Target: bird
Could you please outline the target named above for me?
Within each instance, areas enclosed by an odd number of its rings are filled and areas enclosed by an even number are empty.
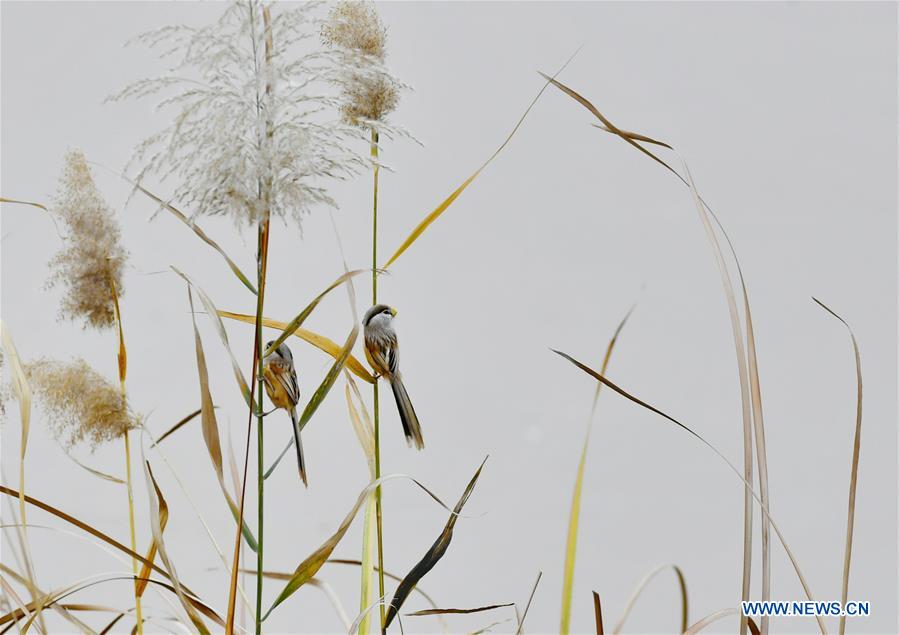
[[[288,346],[282,343],[265,357],[263,364],[263,380],[267,395],[276,408],[281,408],[287,410],[292,420],[294,438],[297,455],[299,474],[305,486],[308,487],[308,483],[301,439],[299,422],[296,411],[296,406],[300,398],[300,392],[292,354]],[[266,349],[271,348],[275,341],[271,341],[266,344]]]
[[[378,377],[383,377],[390,383],[395,399],[407,442],[420,450],[424,448],[424,444],[420,424],[408,394],[403,384],[399,366],[399,348],[397,335],[391,322],[398,312],[391,307],[384,304],[377,304],[368,310],[363,318],[365,352],[367,360],[376,372]]]

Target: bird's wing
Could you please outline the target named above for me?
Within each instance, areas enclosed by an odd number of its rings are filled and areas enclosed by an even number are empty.
[[[272,368],[274,376],[281,386],[288,397],[292,404],[296,405],[299,401],[300,397],[300,393],[296,373],[292,368],[279,365],[273,365]]]

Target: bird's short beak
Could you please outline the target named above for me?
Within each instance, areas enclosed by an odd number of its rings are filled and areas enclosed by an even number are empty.
[[[398,312],[396,309],[392,308],[391,309],[391,314],[394,318],[396,316]]]

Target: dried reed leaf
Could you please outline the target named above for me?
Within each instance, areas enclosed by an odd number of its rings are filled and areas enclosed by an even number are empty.
[[[475,608],[460,609],[456,608],[437,608],[427,609],[405,614],[407,616],[427,616],[445,614],[468,614],[493,610],[498,608],[502,608],[514,606],[514,603],[489,605]]]
[[[597,384],[590,416],[577,471],[570,512],[563,573],[562,603],[560,625],[560,634],[568,635],[570,628],[570,618],[573,590],[573,585],[582,490],[587,454],[599,392],[601,384]],[[625,315],[616,328],[607,346],[601,368],[601,373],[605,374],[613,350],[619,335],[635,307],[632,306]]]
[[[546,82],[528,106],[509,134],[503,142],[485,162],[417,225],[382,268],[386,271],[419,237],[462,193],[477,177],[503,150],[521,126],[533,107],[549,85],[551,78],[547,78]],[[577,50],[556,73],[556,75],[562,72],[577,52]]]
[[[0,203],[8,203],[19,204],[36,207],[45,211],[49,212],[47,207],[39,203],[13,199],[4,198],[0,197]]]
[[[604,635],[604,631],[601,607],[600,596],[595,590],[592,593],[594,604],[595,625],[596,629],[596,635]]]
[[[184,214],[168,202],[163,200],[139,184],[129,179],[123,175],[118,175],[122,178],[130,183],[137,189],[173,214],[177,218],[191,229],[199,238],[218,252],[223,258],[237,278],[255,295],[257,291],[255,287],[246,276],[222,248],[203,231],[195,222],[191,220]]]
[[[371,271],[367,269],[358,269],[360,270],[348,271],[341,275],[336,280],[317,296],[285,327],[280,335],[268,345],[263,354],[263,358],[269,355],[303,324],[306,319],[328,293],[350,279],[362,273],[367,273]]]
[[[136,583],[136,596],[141,598],[147,586],[147,580],[151,574],[150,564],[154,562],[159,546],[155,534],[145,558],[147,562],[143,564],[139,574],[139,579]],[[158,504],[153,514],[155,520],[150,524],[154,531],[157,524],[161,537],[165,529],[168,521],[169,513],[168,506],[157,485],[154,479],[153,483],[158,499]],[[147,463],[147,469],[152,477],[152,472],[149,468],[149,463]]]
[[[206,293],[189,277],[174,267],[172,267],[173,271],[183,278],[198,295],[204,307],[211,318],[217,333],[229,356],[232,366],[232,370],[242,395],[246,403],[250,405],[252,401],[252,396],[249,388],[231,348],[228,336],[217,309],[212,301]]]
[[[861,436],[863,384],[859,346],[851,326],[840,316],[816,298],[812,298],[816,303],[837,319],[845,326],[849,333],[855,359],[857,383],[856,388],[856,419],[850,477],[847,522],[843,572],[841,586],[841,599],[843,607],[847,604],[850,566],[854,528],[856,499]],[[839,635],[843,635],[845,631],[845,616],[841,616],[839,622]]]
[[[201,421],[204,441],[211,460],[221,489],[228,505],[236,522],[240,523],[242,532],[248,545],[255,552],[257,548],[256,541],[246,522],[241,519],[238,507],[227,490],[224,479],[222,454],[217,422],[209,386],[208,372],[202,342],[197,328],[191,290],[188,285],[188,294],[195,339],[195,347],[201,395]]]
[[[153,542],[160,557],[169,572],[173,587],[177,596],[191,621],[201,635],[209,635],[209,631],[202,619],[198,614],[193,604],[189,601],[180,584],[174,564],[169,557],[166,550],[163,535],[164,524],[168,517],[168,506],[153,474],[149,461],[144,460],[143,464],[150,505],[150,523],[153,536]],[[136,583],[139,585],[150,578],[144,578]],[[142,595],[146,582],[143,587],[138,586]],[[152,562],[152,556],[147,560]],[[224,627],[224,621],[219,623]]]
[[[610,132],[617,135],[625,141],[663,166],[679,178],[683,179],[670,165],[648,150],[639,145],[638,140],[642,140],[669,148],[670,146],[662,142],[651,140],[647,137],[624,131],[618,128],[613,124],[588,100],[572,89],[541,72],[540,75],[544,78],[583,106],[601,121],[605,128]]]
[[[682,633],[688,628],[689,614],[688,597],[685,577],[682,570],[677,565],[671,564],[664,564],[651,571],[643,577],[632,592],[618,621],[615,625],[612,630],[613,635],[620,633],[636,602],[651,580],[655,578],[658,574],[670,568],[675,573],[678,583],[681,601],[681,621],[677,632]]]
[[[469,498],[479,477],[487,458],[485,457],[461,496],[440,535],[423,557],[401,581],[389,603],[383,629],[387,629],[412,590],[424,576],[433,568],[446,552],[452,539],[454,527],[459,514]]]
[[[685,635],[694,635],[700,632],[713,623],[721,619],[738,613],[737,609],[731,608],[723,609],[706,616],[692,625],[682,633]]]
[[[348,336],[340,353],[335,359],[327,374],[309,400],[299,418],[300,431],[305,427],[327,395],[343,369],[358,336],[359,328],[357,323],[353,328]],[[263,478],[269,477],[294,443],[291,437],[284,449],[265,474]]]
[[[93,475],[103,480],[114,483],[123,485],[127,483],[122,479],[111,475],[91,467],[83,463],[71,454],[68,450],[64,448],[64,453],[70,460],[81,468]]]
[[[154,447],[189,422],[202,413],[202,407],[189,414],[180,420],[159,437],[150,447]]]
[[[737,307],[734,288],[721,248],[705,205],[697,191],[688,166],[683,162],[686,180],[715,257],[728,305],[740,381],[743,421],[744,459],[744,477],[747,482],[752,482],[752,427],[755,432],[761,501],[765,506],[769,506],[767,465],[764,429],[762,416],[760,387],[748,295],[737,255],[723,227],[719,226],[732,251],[742,285],[749,357],[748,365],[742,337],[742,327]],[[744,493],[744,556],[741,601],[748,601],[750,591],[752,502],[748,493]],[[763,516],[762,523],[762,600],[770,600],[770,547],[769,524]],[[762,617],[762,629],[767,634],[768,619]],[[746,616],[741,616],[741,633],[745,632]]]
[[[297,328],[293,334],[335,358],[339,357],[342,352],[341,346],[326,337],[317,334],[302,328]],[[346,367],[355,375],[368,383],[374,383],[374,379],[370,372],[351,354],[346,361]],[[224,311],[219,311],[218,314],[222,317],[250,324],[255,324],[255,316]],[[287,327],[287,323],[263,317],[262,324],[267,327],[283,330]]]
[[[724,462],[744,485],[759,505],[763,513],[770,523],[789,558],[808,600],[814,601],[810,588],[804,576],[792,551],[789,547],[782,533],[772,517],[768,508],[752,488],[752,484],[740,474],[739,470],[713,445],[691,429],[676,419],[625,391],[599,373],[564,353],[553,349],[553,351],[561,356],[617,393],[631,401],[663,417],[689,433],[711,450]],[[826,635],[826,629],[820,616],[816,616],[816,620],[823,635]]]

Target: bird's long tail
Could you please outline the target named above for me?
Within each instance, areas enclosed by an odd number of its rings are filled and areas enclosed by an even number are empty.
[[[295,444],[297,455],[299,474],[305,486],[308,487],[307,477],[302,443],[299,422],[295,408],[291,408],[290,413],[292,421],[295,440]]]
[[[390,380],[390,382],[394,395],[408,445],[413,445],[420,450],[424,448],[424,443],[422,434],[420,424],[409,396],[403,384],[400,376],[394,375]]]

